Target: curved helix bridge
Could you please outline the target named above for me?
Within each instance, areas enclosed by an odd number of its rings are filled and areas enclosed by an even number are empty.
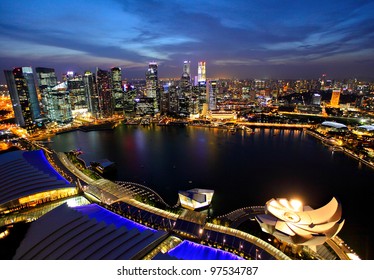
[[[121,187],[126,191],[130,193],[133,197],[138,196],[142,197],[146,197],[159,203],[160,203],[169,208],[175,208],[179,206],[180,205],[179,201],[174,205],[170,205],[166,202],[164,200],[157,192],[150,188],[141,184],[136,183],[132,182],[122,181],[115,181],[115,183]]]

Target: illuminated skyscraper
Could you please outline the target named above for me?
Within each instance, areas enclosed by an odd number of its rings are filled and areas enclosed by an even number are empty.
[[[156,98],[157,94],[158,78],[158,66],[156,62],[150,62],[149,65],[149,67],[146,73],[146,96],[150,98]]]
[[[36,121],[41,118],[40,108],[35,85],[33,72],[31,67],[18,67],[11,71],[6,70],[4,71],[7,82],[8,87],[11,97],[12,102],[15,115],[16,124],[30,131],[34,130]]]
[[[206,82],[206,63],[205,61],[201,61],[199,62],[198,63],[198,80],[199,84],[201,81],[202,83]]]
[[[57,78],[55,72],[56,71],[52,68],[36,67],[35,69],[36,71],[39,89],[41,96],[41,108],[44,115],[48,117],[48,95],[51,89],[57,85]]]
[[[46,113],[49,120],[59,123],[68,123],[72,122],[73,118],[70,100],[70,95],[67,89],[67,81],[52,88],[49,88],[47,93],[45,97],[45,101]]]
[[[100,116],[104,118],[111,117],[113,116],[114,103],[111,90],[111,74],[107,71],[97,68],[96,73],[96,82],[98,98],[99,112]]]
[[[318,93],[314,93],[312,96],[311,106],[312,105],[316,105],[320,106],[321,104],[321,98],[322,98],[320,94]]]
[[[91,114],[92,117],[97,118],[99,117],[99,101],[96,87],[96,83],[95,76],[92,72],[88,71],[86,71],[83,77],[83,81],[84,85],[85,93],[87,100],[88,106],[88,110]]]
[[[155,114],[159,111],[160,97],[160,93],[158,85],[158,66],[156,62],[149,62],[149,67],[146,73],[146,89],[145,96],[149,98],[153,98],[154,110]]]
[[[123,114],[124,106],[124,92],[122,88],[122,73],[121,68],[117,67],[115,67],[111,69],[111,86],[112,94],[114,101],[114,112],[118,114]]]
[[[341,90],[339,89],[333,89],[331,98],[330,102],[330,106],[335,107],[339,107],[339,103]]]
[[[125,85],[124,90],[125,88],[124,95],[124,114],[127,116],[134,116],[136,108],[136,100],[138,89],[133,85],[129,83]]]
[[[176,115],[178,112],[178,94],[177,89],[175,85],[170,85],[168,89],[169,99],[169,106],[168,113],[174,115]]]
[[[76,75],[73,77],[69,77],[68,81],[67,79],[68,90],[70,94],[70,98],[72,109],[73,115],[76,116],[87,113],[88,111],[88,102],[85,90],[84,82],[83,81],[83,77],[80,75]]]
[[[36,72],[38,81],[38,85],[41,92],[42,92],[47,88],[51,88],[56,86],[57,84],[57,77],[54,69],[53,68],[37,67],[35,68]]]
[[[217,85],[217,81],[207,81],[206,84],[206,98],[208,105],[208,109],[211,110],[215,110],[217,106],[216,105],[216,101]]]

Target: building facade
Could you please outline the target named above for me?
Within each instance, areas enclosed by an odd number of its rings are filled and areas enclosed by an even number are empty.
[[[41,114],[40,107],[35,84],[33,71],[31,67],[18,67],[13,69],[13,71],[5,71],[5,76],[7,81],[8,87],[10,93],[14,111],[15,115],[16,124],[24,128],[29,131],[33,131],[36,126],[36,122],[41,119]]]
[[[114,108],[114,102],[111,89],[111,76],[110,72],[97,68],[96,75],[96,82],[98,97],[98,104],[100,117],[106,118],[111,117],[113,116]]]
[[[124,92],[122,88],[122,71],[120,67],[113,67],[115,68],[111,68],[111,86],[112,94],[114,101],[114,113],[122,115],[124,110]]]
[[[148,98],[153,98],[153,103],[154,113],[158,113],[160,108],[160,93],[158,81],[158,66],[156,62],[150,62],[149,65],[148,69],[146,73],[146,85],[145,96]]]

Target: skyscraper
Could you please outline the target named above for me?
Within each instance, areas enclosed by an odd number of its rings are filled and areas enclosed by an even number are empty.
[[[202,61],[198,62],[198,82],[201,83],[205,83],[206,81],[206,63],[205,61]]]
[[[33,72],[31,67],[17,67],[12,71],[4,70],[5,75],[12,102],[15,115],[16,124],[30,131],[34,130],[36,121],[41,117],[40,108],[35,85]]]
[[[206,84],[206,98],[208,105],[208,110],[215,110],[217,106],[216,105],[216,99],[217,85],[217,81],[207,81]]]
[[[191,78],[190,67],[191,61],[185,60],[183,66],[183,73],[187,73]]]
[[[70,95],[67,89],[67,81],[52,88],[49,88],[47,93],[45,97],[45,102],[46,112],[48,119],[55,122],[64,124],[72,122],[73,118],[70,99]]]
[[[189,72],[190,72],[190,61],[184,61],[183,70],[182,76],[180,82],[179,95],[178,104],[179,102],[178,108],[179,114],[182,116],[186,116],[196,111],[194,108],[194,104],[196,103],[193,102],[194,96],[192,89],[191,80]]]
[[[331,98],[330,102],[330,106],[335,107],[339,107],[339,103],[341,90],[339,89],[333,89]]]
[[[38,81],[38,85],[41,92],[43,92],[44,89],[49,88],[55,87],[57,84],[57,77],[55,71],[56,70],[52,68],[38,67],[37,67],[35,68],[36,72]]]
[[[105,118],[110,117],[112,117],[114,109],[114,103],[111,90],[111,74],[107,71],[97,68],[96,73],[96,82],[98,98],[99,112],[100,116]]]
[[[51,89],[57,85],[57,77],[54,69],[52,68],[38,67],[35,68],[36,71],[39,89],[41,96],[41,107],[43,114],[47,116],[48,118],[48,108],[50,108],[48,105],[49,99],[48,101],[49,96],[48,95]]]
[[[160,92],[158,82],[158,66],[156,62],[150,62],[149,65],[148,69],[146,73],[146,89],[145,96],[149,98],[153,98],[154,110],[155,114],[159,111],[160,97]]]
[[[67,79],[68,90],[70,94],[70,98],[72,109],[73,115],[76,116],[87,113],[88,111],[88,102],[85,90],[85,88],[82,75],[76,75],[73,77],[69,77],[68,81]]]
[[[83,81],[84,85],[85,93],[87,100],[88,106],[88,110],[91,114],[92,117],[97,118],[99,117],[99,103],[97,91],[96,86],[95,76],[92,72],[88,71],[86,71],[83,77]]]
[[[115,67],[111,69],[111,86],[112,94],[114,101],[114,112],[118,114],[123,114],[124,106],[124,92],[122,88],[122,73],[121,68],[117,67]]]
[[[19,97],[18,95],[16,86],[12,70],[4,70],[4,74],[6,79],[7,85],[10,95],[12,103],[13,111],[14,111],[15,119],[16,124],[24,128],[25,124]]]

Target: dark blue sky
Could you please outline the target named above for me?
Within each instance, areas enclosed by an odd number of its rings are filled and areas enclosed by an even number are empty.
[[[374,1],[348,0],[304,0],[234,0],[184,1],[176,0],[154,1],[124,0],[84,0],[64,1],[42,0],[0,0],[0,69],[11,69],[18,66],[49,67],[55,68],[58,74],[71,70],[81,73],[86,70],[94,71],[96,67],[106,69],[116,66],[123,67],[123,77],[143,77],[149,61],[159,62],[159,77],[181,77],[183,60],[190,59],[192,75],[197,75],[197,62],[204,59],[207,64],[207,76],[211,78],[224,77],[253,78],[317,78],[324,72],[331,78],[348,78],[353,77],[374,79]],[[1,70],[0,81],[5,80]]]

